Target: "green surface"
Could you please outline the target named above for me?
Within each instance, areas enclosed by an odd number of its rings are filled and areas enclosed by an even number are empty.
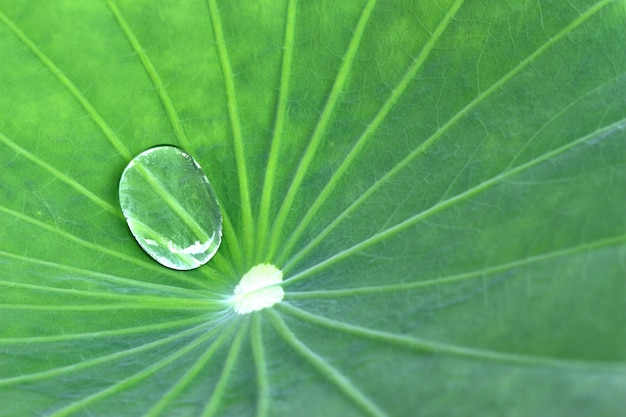
[[[151,257],[164,266],[179,270],[187,270],[194,269],[208,262],[214,255],[220,245],[222,232],[222,222],[220,210],[215,194],[206,176],[197,162],[189,155],[179,148],[171,146],[158,146],[146,150],[135,157],[123,171],[119,184],[119,198],[122,211],[131,231],[138,242]]]
[[[116,1],[0,1],[0,415],[218,416],[617,416],[626,409],[625,259],[626,153],[626,4],[622,1],[373,1],[300,0]],[[160,143],[180,146],[199,162],[214,188],[224,215],[224,239],[218,252],[208,264],[190,272],[172,271],[151,260],[135,242],[120,211],[116,188],[123,169],[135,154]],[[239,316],[224,304],[245,272],[258,263],[271,263],[284,271],[285,300],[260,312]]]

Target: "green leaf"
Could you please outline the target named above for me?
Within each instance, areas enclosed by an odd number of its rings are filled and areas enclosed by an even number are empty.
[[[0,13],[0,415],[299,416],[614,416],[623,413],[626,386],[625,283],[626,224],[624,219],[626,170],[626,6],[623,0],[530,1],[296,0],[103,1],[2,1]],[[159,265],[141,249],[126,226],[116,192],[123,168],[136,154],[161,143],[179,146],[199,162],[215,190],[224,217],[223,243],[211,262],[193,271],[175,271]],[[266,262],[284,271],[284,299],[276,305],[250,314],[236,314],[229,299],[244,273]]]

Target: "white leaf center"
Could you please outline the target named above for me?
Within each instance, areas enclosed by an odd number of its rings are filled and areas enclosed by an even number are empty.
[[[241,279],[234,291],[234,295],[232,301],[235,312],[239,314],[244,314],[270,307],[279,302],[284,298],[284,289],[279,285],[282,281],[283,275],[282,271],[270,264],[259,264],[250,269]]]

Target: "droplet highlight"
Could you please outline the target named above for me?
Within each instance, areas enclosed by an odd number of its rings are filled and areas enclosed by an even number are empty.
[[[214,191],[199,164],[188,154],[181,149],[173,146],[159,146],[147,150],[136,156],[124,169],[119,184],[119,198],[122,211],[133,236],[148,255],[164,266],[178,270],[191,270],[208,262],[215,254],[221,242],[222,230],[222,217]]]

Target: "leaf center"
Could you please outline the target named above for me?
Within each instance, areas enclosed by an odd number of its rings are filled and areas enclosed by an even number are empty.
[[[234,291],[234,295],[231,299],[235,312],[239,314],[244,314],[270,307],[279,302],[284,298],[284,291],[280,284],[283,279],[283,272],[271,264],[259,264],[250,269],[241,279]]]

